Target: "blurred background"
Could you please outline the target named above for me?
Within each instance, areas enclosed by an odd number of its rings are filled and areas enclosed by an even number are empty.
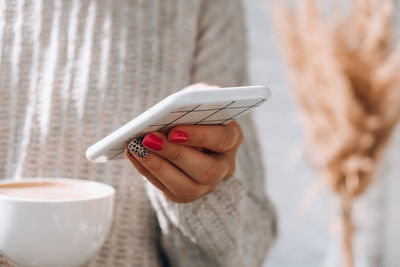
[[[273,0],[246,0],[250,47],[250,70],[253,84],[266,84],[272,89],[272,101],[255,112],[255,116],[258,126],[259,136],[262,143],[268,174],[267,192],[276,206],[279,214],[279,221],[280,233],[279,238],[263,266],[268,267],[294,266],[299,267],[329,266],[338,253],[334,235],[331,228],[334,216],[330,210],[332,199],[328,189],[321,189],[304,214],[300,216],[300,207],[306,192],[316,181],[315,174],[303,155],[303,141],[302,130],[296,114],[296,107],[292,98],[289,86],[285,79],[284,66],[273,30],[271,19]],[[400,210],[397,206],[400,200],[400,132],[398,128],[388,149],[380,168],[377,179],[366,195],[361,198],[356,205],[357,210],[355,216],[356,222],[362,221],[355,243],[357,266],[391,267],[400,265]],[[399,14],[398,0],[396,13]]]

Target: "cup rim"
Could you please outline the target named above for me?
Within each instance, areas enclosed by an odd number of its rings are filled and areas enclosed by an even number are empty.
[[[65,181],[69,181],[69,182],[73,181],[80,182],[88,184],[94,184],[101,187],[105,188],[105,192],[103,192],[91,197],[75,199],[43,199],[27,198],[11,196],[0,194],[0,200],[5,200],[17,202],[23,202],[46,203],[66,203],[87,202],[106,198],[111,197],[115,195],[115,188],[108,184],[101,182],[90,180],[86,180],[73,178],[61,177],[41,177],[37,178],[33,177],[23,177],[17,180],[15,179],[10,179],[0,180],[0,185],[7,184],[14,184],[24,182],[46,182]]]

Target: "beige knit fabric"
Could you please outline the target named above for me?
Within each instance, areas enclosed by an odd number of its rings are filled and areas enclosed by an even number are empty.
[[[88,265],[98,266],[260,266],[276,232],[275,214],[264,192],[264,174],[253,126],[249,117],[242,123],[245,139],[238,156],[238,168],[234,176],[222,182],[217,191],[193,203],[177,204],[167,201],[159,191],[145,181],[126,160],[112,162],[105,164],[92,164],[85,159],[85,151],[88,146],[170,94],[194,82],[203,82],[223,86],[246,84],[246,69],[245,40],[242,5],[239,0],[60,0],[3,0],[0,4],[0,179],[15,179],[22,176],[68,177],[102,181],[113,185],[117,190],[114,222],[109,236],[102,249]],[[5,265],[5,260],[0,258],[0,265]]]

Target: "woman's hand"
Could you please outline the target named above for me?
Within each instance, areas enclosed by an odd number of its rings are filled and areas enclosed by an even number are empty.
[[[239,125],[235,120],[225,125],[183,125],[172,128],[167,136],[160,132],[151,133],[146,135],[142,141],[143,147],[136,138],[136,143],[133,141],[128,145],[125,151],[125,155],[141,174],[145,176],[151,183],[163,192],[166,197],[172,201],[180,203],[187,203],[198,199],[205,195],[214,191],[222,180],[233,175],[235,168],[236,154],[237,150],[243,139],[242,132]],[[143,146],[151,152],[147,153]]]

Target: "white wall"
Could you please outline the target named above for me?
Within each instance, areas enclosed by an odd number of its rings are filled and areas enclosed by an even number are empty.
[[[269,267],[284,267],[288,266],[305,267],[323,266],[328,252],[331,241],[328,226],[332,215],[329,210],[330,204],[327,191],[322,189],[318,196],[314,199],[302,220],[299,219],[299,208],[307,189],[314,184],[316,180],[313,172],[302,154],[302,134],[288,85],[285,80],[282,61],[275,41],[268,7],[275,1],[269,0],[246,0],[248,19],[251,63],[250,67],[253,84],[267,84],[271,88],[273,95],[271,101],[261,109],[255,113],[269,177],[267,190],[278,210],[279,215],[280,235],[279,240],[270,253],[265,265]],[[376,252],[361,256],[377,266],[400,266],[400,242],[400,209],[396,207],[400,200],[400,152],[400,138],[396,138],[390,153],[382,166],[381,179],[360,205],[361,218],[372,223],[366,223],[364,231],[373,233],[359,241],[367,244],[366,240],[373,241],[371,246],[367,250]]]

